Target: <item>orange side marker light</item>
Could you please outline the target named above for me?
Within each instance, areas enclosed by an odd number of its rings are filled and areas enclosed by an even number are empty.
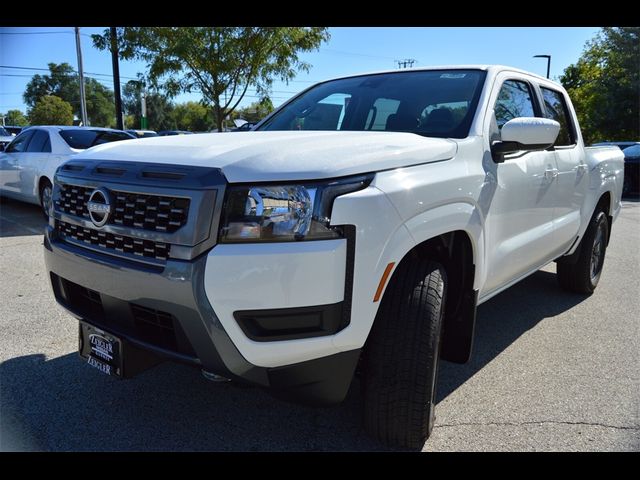
[[[388,279],[393,268],[396,262],[392,262],[387,265],[383,274],[381,278],[376,292],[374,297],[373,302],[378,302],[381,296]]]

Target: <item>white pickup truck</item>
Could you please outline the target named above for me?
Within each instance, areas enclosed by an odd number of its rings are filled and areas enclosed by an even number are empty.
[[[623,154],[616,148],[585,148],[570,99],[560,85],[533,74],[503,66],[456,66],[396,71],[352,76],[319,83],[291,99],[249,132],[149,138],[99,146],[78,155],[57,170],[44,254],[57,300],[80,320],[80,356],[104,373],[126,378],[167,358],[199,367],[208,379],[246,382],[266,387],[284,398],[320,405],[341,402],[357,373],[361,377],[365,426],[371,434],[387,444],[420,448],[432,430],[439,358],[464,363],[471,354],[477,306],[554,260],[561,288],[590,295],[599,283],[612,224],[619,212],[623,180]]]

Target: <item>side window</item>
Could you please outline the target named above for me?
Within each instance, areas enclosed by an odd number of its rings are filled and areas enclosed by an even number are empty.
[[[18,135],[9,145],[6,149],[6,153],[18,153],[26,151],[26,149],[33,134],[33,131],[27,131]]]
[[[401,101],[395,99],[379,98],[378,97],[369,111],[367,119],[365,123],[365,130],[383,131],[386,130],[387,121],[390,115],[396,114]]]
[[[33,135],[33,137],[28,146],[27,152],[47,152],[45,148],[49,139],[49,133],[43,130],[36,130]],[[50,150],[50,142],[49,144],[48,153]]]
[[[301,116],[295,119],[293,125],[294,129],[303,130],[340,130],[344,117],[346,109],[351,99],[351,95],[340,93],[334,93],[316,103],[309,112],[302,112]]]
[[[530,86],[525,81],[512,80],[508,80],[503,83],[495,105],[495,115],[497,124],[499,129],[510,120],[519,117],[532,117],[536,116]]]
[[[575,140],[569,113],[564,97],[561,93],[541,86],[544,103],[544,117],[560,122],[560,130],[555,143],[556,146],[566,146],[575,144]]]

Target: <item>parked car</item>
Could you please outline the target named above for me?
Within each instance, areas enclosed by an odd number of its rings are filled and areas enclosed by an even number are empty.
[[[251,131],[256,124],[257,123],[250,122],[246,122],[240,126],[230,130],[230,132],[242,132]]]
[[[52,216],[44,241],[45,262],[56,300],[80,320],[80,355],[90,366],[115,377],[129,377],[167,358],[201,368],[206,379],[246,382],[270,388],[278,396],[313,405],[335,404],[344,400],[357,367],[361,377],[365,430],[385,443],[420,449],[433,428],[439,358],[462,363],[470,359],[477,306],[555,260],[559,285],[569,291],[590,295],[600,280],[611,228],[621,210],[623,153],[615,147],[585,148],[573,106],[563,86],[537,75],[504,66],[462,66],[394,71],[346,77],[319,83],[287,102],[255,127],[251,135],[202,135],[158,139],[102,145],[78,155],[56,171]]]
[[[77,153],[93,146],[111,142],[136,138],[124,131],[103,128],[63,126],[39,126],[27,128],[14,138],[0,155],[0,195],[27,202],[41,205],[46,216],[49,212],[54,173],[57,167]]]
[[[624,177],[624,186],[623,195],[640,194],[640,143],[627,147],[622,150],[625,156]]]
[[[9,143],[13,140],[14,136],[11,135],[5,128],[0,126],[0,152],[4,150]]]
[[[19,134],[22,130],[27,128],[29,127],[13,126],[9,126],[5,125],[4,127],[11,135],[15,136]]]
[[[154,137],[158,136],[158,133],[154,131],[150,130],[138,130],[128,129],[130,130],[126,130],[126,132],[136,137],[137,138],[143,138]]]
[[[162,130],[164,131],[159,131],[158,134],[160,136],[166,136],[185,135],[190,135],[194,133],[189,131],[175,130]]]
[[[640,146],[640,142],[630,141],[610,141],[593,144],[593,146],[616,146],[622,150],[625,154],[624,175],[624,184],[623,195],[625,196],[636,193],[640,190],[639,183],[638,165],[640,161],[637,155],[638,149],[637,147]]]
[[[622,150],[628,147],[635,145],[639,145],[640,143],[640,142],[634,141],[607,141],[603,142],[599,142],[591,145],[595,147],[602,146],[616,146]]]

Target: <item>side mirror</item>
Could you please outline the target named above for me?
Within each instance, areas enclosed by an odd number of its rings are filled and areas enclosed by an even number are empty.
[[[543,118],[531,117],[521,117],[512,119],[503,125],[501,132],[501,141],[495,141],[491,146],[492,155],[495,162],[500,163],[504,162],[504,155],[521,151],[529,151],[544,150],[552,146],[555,142],[560,129],[560,124],[553,120]]]

